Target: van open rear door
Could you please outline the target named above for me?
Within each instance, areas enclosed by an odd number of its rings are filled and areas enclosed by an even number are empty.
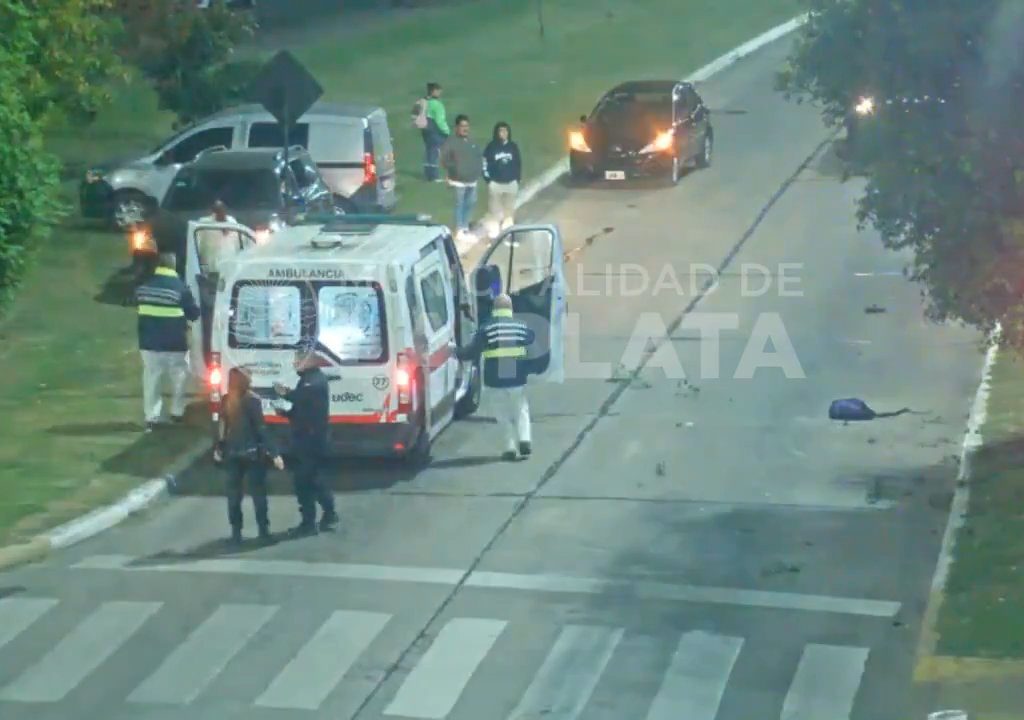
[[[185,281],[199,305],[201,312],[200,322],[191,324],[189,363],[192,375],[199,382],[204,382],[209,357],[214,305],[220,274],[216,263],[257,244],[254,232],[249,228],[240,224],[203,221],[193,221],[188,224],[186,248]],[[211,248],[220,251],[211,253]]]
[[[490,245],[473,274],[477,318],[481,323],[489,317],[493,298],[502,293],[510,295],[516,315],[535,331],[536,339],[530,353],[533,373],[550,382],[564,382],[564,343],[566,304],[566,288],[562,244],[558,229],[552,225],[523,225],[513,227],[500,234]]]

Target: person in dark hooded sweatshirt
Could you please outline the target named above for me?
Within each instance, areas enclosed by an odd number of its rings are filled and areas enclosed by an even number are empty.
[[[516,201],[518,195],[522,168],[519,148],[512,138],[510,125],[503,121],[496,124],[493,131],[493,138],[484,151],[484,175],[488,188],[489,213],[488,226],[494,235],[513,224]]]

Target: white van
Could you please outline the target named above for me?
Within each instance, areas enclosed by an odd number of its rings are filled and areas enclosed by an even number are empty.
[[[80,204],[83,217],[105,219],[121,229],[128,229],[144,221],[163,200],[177,172],[203,152],[215,148],[238,149],[283,147],[283,132],[275,119],[259,105],[244,105],[226,109],[198,121],[167,139],[145,155],[126,162],[114,162],[90,168],[80,186]],[[299,145],[308,151],[338,203],[347,212],[390,212],[397,203],[395,158],[386,112],[380,107],[362,104],[316,102],[293,126],[289,134],[289,146]]]
[[[539,331],[530,355],[536,374],[546,381],[563,381],[565,286],[561,237],[554,225],[515,226],[494,240],[468,282],[449,229],[423,218],[343,216],[326,224],[310,224],[284,228],[262,246],[243,225],[190,222],[186,277],[194,291],[205,281],[198,264],[197,242],[202,232],[227,229],[242,239],[239,254],[219,267],[208,355],[193,354],[193,368],[205,368],[215,418],[231,367],[242,367],[252,375],[254,391],[263,397],[267,424],[285,426],[272,389],[275,382],[293,386],[298,381],[292,365],[295,349],[312,342],[330,385],[331,447],[338,454],[406,457],[417,464],[428,458],[431,441],[454,419],[475,413],[481,397],[481,372],[477,361],[459,362],[454,348],[470,343],[480,312],[487,313],[496,290],[510,293],[517,311]],[[202,347],[202,325],[196,322],[193,348]]]

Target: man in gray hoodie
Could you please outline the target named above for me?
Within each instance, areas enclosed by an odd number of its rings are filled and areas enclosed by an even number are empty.
[[[441,150],[441,163],[446,172],[448,184],[454,188],[456,193],[455,218],[457,237],[463,238],[468,234],[477,198],[477,184],[483,173],[484,163],[482,150],[469,136],[469,118],[465,115],[458,115],[455,120],[454,133],[445,142]]]

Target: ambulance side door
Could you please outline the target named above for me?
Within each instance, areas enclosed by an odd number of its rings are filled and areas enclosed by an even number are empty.
[[[199,243],[204,233],[220,231],[227,241],[237,246],[239,252],[257,244],[256,237],[249,227],[232,223],[193,221],[188,224],[186,248],[185,282],[199,306],[201,313],[200,321],[191,324],[189,362],[193,376],[204,382],[211,345],[213,316],[219,276],[213,269],[203,266],[200,260]]]
[[[492,300],[501,293],[510,295],[516,316],[534,330],[536,338],[529,350],[531,373],[546,381],[560,383],[564,381],[565,320],[567,312],[563,246],[559,231],[555,225],[521,225],[508,229],[492,242],[473,273],[474,301],[478,323],[490,316]]]
[[[454,352],[455,339],[454,330],[455,310],[449,272],[439,248],[432,246],[432,251],[419,260],[412,270],[419,305],[422,309],[426,348],[421,359],[427,386],[426,402],[430,408],[430,423],[432,433],[443,427],[453,418],[456,390],[457,358]]]

